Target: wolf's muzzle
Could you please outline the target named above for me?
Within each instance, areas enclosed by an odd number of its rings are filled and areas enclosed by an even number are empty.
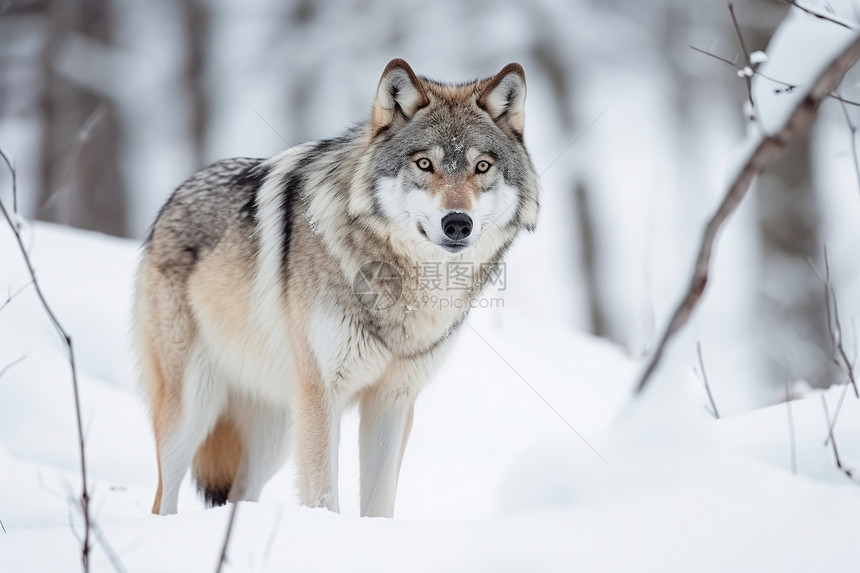
[[[445,236],[452,241],[460,241],[466,239],[471,233],[473,225],[471,217],[464,213],[460,212],[452,212],[443,217],[441,223]]]

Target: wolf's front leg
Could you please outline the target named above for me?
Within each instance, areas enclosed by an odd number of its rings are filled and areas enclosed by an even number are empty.
[[[338,453],[341,413],[335,401],[322,384],[305,383],[299,393],[296,415],[296,439],[295,443],[300,499],[303,504],[312,507],[324,507],[332,511],[339,512],[339,506],[337,482],[338,466]]]
[[[370,388],[362,395],[360,403],[360,414],[361,516],[393,517],[398,478],[405,448],[412,425],[414,406],[414,393],[405,388],[393,388],[384,385]]]

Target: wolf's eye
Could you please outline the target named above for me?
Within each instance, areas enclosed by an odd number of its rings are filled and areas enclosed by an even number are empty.
[[[487,160],[482,160],[477,163],[475,171],[480,174],[486,173],[490,169],[491,165]]]
[[[426,158],[421,158],[416,161],[416,164],[421,170],[431,172],[433,171],[433,167],[431,161]]]

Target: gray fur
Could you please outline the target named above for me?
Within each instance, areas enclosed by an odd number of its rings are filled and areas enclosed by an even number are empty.
[[[229,228],[245,228],[249,235],[253,232],[255,193],[264,177],[265,169],[261,167],[262,159],[234,158],[219,161],[198,172],[176,189],[160,211],[146,241],[146,246],[158,263],[163,272],[188,276],[196,263],[216,246]]]

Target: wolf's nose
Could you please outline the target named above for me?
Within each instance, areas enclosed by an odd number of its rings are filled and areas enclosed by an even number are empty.
[[[472,219],[467,214],[459,212],[454,212],[444,216],[441,222],[444,233],[450,240],[459,240],[464,239],[470,235],[472,228]]]

